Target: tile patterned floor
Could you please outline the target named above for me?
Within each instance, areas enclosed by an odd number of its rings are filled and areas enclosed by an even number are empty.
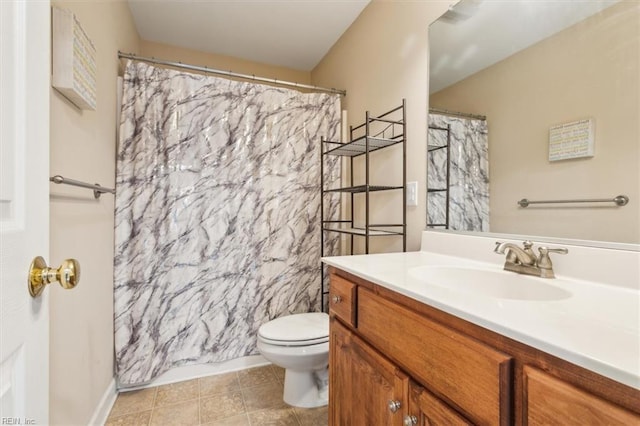
[[[327,426],[328,408],[302,409],[288,406],[282,400],[284,369],[269,365],[226,374],[213,376],[135,391],[121,393],[116,400],[105,426],[187,426],[198,425],[221,426],[266,426],[270,425],[295,426]]]

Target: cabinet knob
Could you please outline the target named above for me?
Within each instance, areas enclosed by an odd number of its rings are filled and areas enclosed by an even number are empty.
[[[406,415],[404,419],[404,425],[407,426],[413,426],[418,424],[418,420],[416,416],[412,415]]]
[[[401,402],[397,400],[391,400],[388,402],[388,406],[389,410],[393,413],[395,413],[400,409],[401,405]]]
[[[342,300],[341,296],[337,295],[334,295],[332,298],[333,303],[336,304],[340,303]]]

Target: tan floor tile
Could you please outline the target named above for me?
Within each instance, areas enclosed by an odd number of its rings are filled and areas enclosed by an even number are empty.
[[[258,410],[281,407],[286,405],[283,400],[283,385],[279,382],[274,382],[263,385],[242,389],[242,393],[244,397],[245,404],[248,412]]]
[[[232,373],[229,373],[201,378],[199,379],[200,385],[200,398],[215,394],[236,392],[240,391],[240,387],[236,371]]]
[[[215,421],[206,424],[202,423],[203,426],[250,426],[250,423],[247,414],[244,414],[236,416],[230,417],[226,419]]]
[[[232,392],[234,393],[223,394],[219,394],[212,397],[200,399],[200,420],[202,424],[218,421],[242,414],[246,412],[241,392]]]
[[[157,388],[148,388],[140,390],[119,393],[110,414],[111,417],[115,417],[127,414],[145,411],[151,409],[153,406],[157,390]]]
[[[172,405],[168,405],[154,408],[151,417],[150,426],[191,426],[199,424],[199,401],[196,399],[193,400]]]
[[[299,421],[302,426],[327,426],[328,422],[328,405],[323,407],[313,408],[300,408],[296,407],[294,410]]]
[[[272,370],[271,365],[267,365],[265,366],[259,367],[238,371],[238,377],[240,382],[240,386],[244,388],[262,385],[269,383],[277,382],[277,379]]]
[[[281,407],[277,408],[272,408],[248,413],[251,426],[271,426],[269,425],[278,426],[299,426],[299,423],[292,408],[288,407]]]
[[[272,365],[272,371],[279,381],[284,382],[285,372],[286,370],[283,368],[278,366]]]
[[[159,386],[154,406],[157,407],[174,404],[185,401],[199,398],[199,386],[198,379],[180,382],[167,385]]]
[[[151,410],[147,410],[149,411],[140,412],[114,417],[109,417],[106,422],[104,426],[144,426],[148,425],[150,420],[151,414]]]

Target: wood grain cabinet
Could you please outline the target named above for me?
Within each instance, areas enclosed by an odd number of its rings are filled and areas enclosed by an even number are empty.
[[[583,419],[590,419],[589,424],[596,425],[640,425],[640,417],[633,413],[594,395],[536,369],[526,366],[524,370],[525,382],[524,392],[525,400],[525,413],[527,424],[532,425],[540,425],[561,424],[574,425],[585,424]]]
[[[479,424],[506,424],[500,419],[508,419],[510,407],[511,357],[462,334],[428,319],[396,303],[387,300],[360,286],[358,290],[357,314],[358,318],[358,333],[380,350],[392,358],[413,377],[447,399],[449,403],[464,411],[470,419]]]
[[[472,423],[463,417],[423,387],[411,381],[409,393],[408,417],[404,418],[406,426],[459,426],[472,425]]]
[[[329,293],[329,300],[330,312],[342,320],[347,325],[355,327],[356,323],[356,304],[356,285],[349,281],[338,276],[333,276],[331,279]]]
[[[331,295],[339,296],[330,306],[330,379],[329,422],[331,426],[444,425],[640,425],[640,391],[478,326],[345,272],[331,268]]]
[[[331,324],[330,341],[331,360],[330,358],[330,381],[333,385],[330,391],[331,407],[331,425],[360,425],[364,426],[379,425],[402,425],[408,398],[408,377],[392,363],[334,319]]]

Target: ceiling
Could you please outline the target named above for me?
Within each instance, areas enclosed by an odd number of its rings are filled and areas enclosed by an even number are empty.
[[[368,4],[371,0],[127,0],[141,39],[207,52],[231,56],[238,58],[305,71],[313,69]]]
[[[504,1],[462,0],[429,27],[430,68],[430,94],[434,93],[506,58],[618,2],[620,0],[583,0],[561,1],[535,0],[514,0]]]

